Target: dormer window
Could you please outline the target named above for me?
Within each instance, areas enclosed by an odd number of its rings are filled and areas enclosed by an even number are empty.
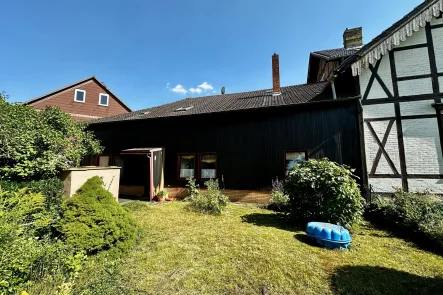
[[[181,107],[175,110],[175,112],[180,112],[187,111],[193,108],[193,106],[190,106],[186,107]]]
[[[100,93],[99,96],[99,105],[102,106],[108,106],[109,104],[109,96],[108,94]]]
[[[84,103],[86,99],[86,92],[85,90],[75,89],[74,101],[76,102],[80,102]]]

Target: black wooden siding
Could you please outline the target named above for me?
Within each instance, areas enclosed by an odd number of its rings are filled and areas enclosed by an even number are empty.
[[[254,110],[144,120],[99,124],[90,126],[105,147],[105,153],[117,153],[124,149],[142,147],[165,147],[165,185],[184,185],[186,181],[178,180],[178,153],[196,153],[217,152],[218,178],[224,177],[226,189],[259,189],[267,187],[275,177],[283,178],[285,169],[284,150],[307,150],[310,158],[328,158],[339,163],[343,163],[357,169],[356,174],[362,176],[357,100],[319,102],[311,104]]]

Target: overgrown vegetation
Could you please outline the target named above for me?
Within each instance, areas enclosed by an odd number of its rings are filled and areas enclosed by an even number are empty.
[[[65,202],[62,219],[59,226],[62,236],[67,243],[71,245],[77,250],[84,251],[89,254],[105,250],[117,250],[123,252],[128,252],[135,244],[137,228],[134,218],[118,204],[113,195],[103,187],[103,182],[100,177],[96,176],[89,179],[78,190],[74,196]]]
[[[272,180],[272,189],[268,206],[268,208],[272,210],[281,212],[285,212],[289,210],[289,196],[285,193],[284,189],[284,185],[283,181],[279,181],[278,178],[276,180]]]
[[[58,107],[52,107],[39,111],[29,106],[21,104],[12,104],[1,98],[0,101],[0,179],[17,181],[45,179],[56,176],[60,170],[79,165],[84,156],[90,154],[97,154],[101,152],[101,147],[92,132],[86,130],[86,123],[75,123],[69,115],[63,112]]]
[[[360,222],[363,211],[364,200],[361,196],[359,188],[354,176],[348,167],[332,162],[325,158],[321,160],[311,159],[296,165],[290,170],[285,185],[285,190],[289,196],[290,200],[290,212],[292,216],[297,222],[304,223],[310,221],[317,221],[334,223],[349,227]]]
[[[215,214],[213,215],[221,214],[228,204],[229,200],[227,196],[223,195],[219,188],[218,180],[209,180],[204,183],[207,188],[206,190],[202,191],[197,190],[197,186],[195,185],[195,181],[191,178],[188,184],[189,190],[191,194],[187,199],[189,202],[189,206],[192,210],[203,213],[208,214]]]
[[[367,214],[370,219],[377,223],[402,232],[409,232],[409,236],[428,241],[428,244],[433,244],[435,248],[443,251],[443,199],[426,191],[413,193],[397,190],[391,199],[382,199],[380,203],[371,205]]]

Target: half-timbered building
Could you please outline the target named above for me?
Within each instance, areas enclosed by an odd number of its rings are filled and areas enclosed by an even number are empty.
[[[358,84],[363,107],[365,160],[369,183],[376,192],[391,192],[394,186],[408,191],[427,190],[443,193],[442,122],[441,116],[443,91],[443,21],[442,16],[443,0],[425,1],[346,60],[341,65],[336,73],[338,77],[350,69]],[[349,86],[354,84],[349,79]]]

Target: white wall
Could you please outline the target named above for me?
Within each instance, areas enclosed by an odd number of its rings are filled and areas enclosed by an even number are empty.
[[[408,174],[431,175],[443,174],[443,159],[437,122],[437,118],[427,118],[423,119],[402,119],[402,127],[406,159],[406,169]],[[397,77],[403,77],[427,74],[431,73],[427,47],[394,52]],[[399,97],[407,96],[433,93],[431,78],[398,81]],[[399,102],[401,116],[429,115],[435,115],[436,111],[432,106],[434,99]],[[394,104],[390,103],[363,105],[363,113],[364,119],[391,117],[395,117]],[[437,193],[443,193],[443,181],[436,179],[407,179],[410,191],[429,189]],[[399,173],[401,173],[396,124],[394,123],[385,148]],[[375,156],[379,148],[376,142],[365,123],[364,130],[367,167],[369,173],[373,165]],[[369,182],[373,187],[375,191],[384,192],[392,192],[394,187],[401,187],[401,178],[373,178],[369,177]],[[443,72],[443,28],[441,29],[433,29],[432,33],[437,63],[438,72]],[[394,95],[389,56],[385,54],[379,67],[378,74],[391,93]],[[407,46],[426,43],[425,29],[421,27],[420,32],[416,32],[398,47]],[[367,100],[378,99],[388,97],[375,79]],[[370,122],[381,142],[389,122],[390,121],[376,121]],[[394,174],[383,154],[382,154],[375,174]],[[365,93],[371,74],[370,69],[364,69],[360,78],[361,96]],[[432,24],[443,24],[443,19],[433,20]],[[443,93],[443,77],[439,77],[440,88]]]

